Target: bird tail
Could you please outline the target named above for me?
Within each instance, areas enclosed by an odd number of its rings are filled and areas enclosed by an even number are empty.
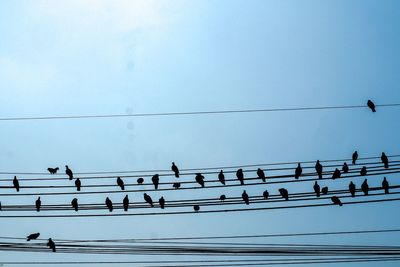
[[[175,173],[175,177],[178,178],[179,178],[179,173]]]
[[[124,207],[124,210],[125,212],[128,211],[128,207]]]
[[[340,201],[339,206],[343,206],[343,205]]]
[[[121,190],[125,190],[125,188],[123,184],[121,187]]]
[[[31,240],[28,236],[27,239],[27,241],[30,241]]]

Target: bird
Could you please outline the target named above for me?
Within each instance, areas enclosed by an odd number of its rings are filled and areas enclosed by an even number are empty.
[[[361,186],[361,189],[364,193],[364,195],[368,195],[369,187],[368,182],[367,184],[367,179],[365,179]]]
[[[143,184],[144,180],[143,178],[138,178],[137,181],[138,184]]]
[[[269,194],[268,190],[265,190],[263,193],[263,195],[264,199],[268,199],[269,198]]]
[[[75,181],[75,184],[77,191],[80,191],[81,187],[81,182],[79,178],[78,177]]]
[[[53,252],[56,252],[56,246],[54,242],[51,238],[49,238],[47,244],[47,246],[51,249],[52,249]]]
[[[223,194],[219,196],[221,197],[219,198],[221,202],[225,201],[226,199],[226,195]]]
[[[145,203],[146,201],[149,205],[150,204],[151,207],[154,207],[153,200],[152,199],[148,194],[144,193],[144,197]]]
[[[289,195],[288,190],[284,188],[280,188],[279,190],[280,194],[282,197],[283,198],[286,200],[289,200]]]
[[[319,179],[320,179],[324,178],[322,177],[323,167],[318,159],[315,165],[315,169],[317,173]]]
[[[382,182],[382,188],[384,189],[385,193],[385,194],[389,194],[389,190],[390,186],[389,188],[389,183],[386,178],[385,176]]]
[[[163,196],[159,199],[159,202],[161,209],[164,209],[165,205],[165,200]]]
[[[384,163],[384,168],[387,168],[385,169],[389,168],[389,162],[388,158],[384,152],[382,152],[381,158],[383,165]]]
[[[171,170],[174,172],[176,178],[179,178],[179,170],[177,166],[176,166],[174,162],[172,162]]]
[[[315,183],[313,187],[314,191],[315,192],[317,197],[320,197],[320,187],[318,183],[317,182],[316,180]]]
[[[349,190],[350,192],[352,197],[355,197],[356,189],[356,188],[355,184],[351,181],[349,185]]]
[[[341,206],[343,205],[340,199],[338,199],[340,198],[336,196],[332,196],[331,199],[331,200],[333,203],[334,204]]]
[[[240,182],[242,186],[243,184],[244,186],[244,176],[243,171],[241,168],[236,171],[236,176]]]
[[[201,185],[201,187],[204,187],[205,185],[204,181],[204,177],[201,173],[197,173],[195,179],[197,183]]]
[[[247,193],[246,194],[246,190],[244,190],[242,194],[242,198],[246,205],[249,205],[249,197]]]
[[[123,207],[124,211],[128,211],[129,205],[129,200],[128,195],[126,195],[123,200]]]
[[[152,181],[154,185],[155,189],[158,189],[159,181],[159,174],[156,174],[152,176]]]
[[[75,198],[71,201],[72,208],[73,207],[76,212],[78,211],[78,200],[79,199]]]
[[[124,190],[125,189],[124,182],[120,177],[117,177],[117,181],[116,179],[117,185],[122,189],[120,190]]]
[[[13,182],[14,188],[15,188],[18,193],[20,188],[19,182],[16,176],[14,176]]]
[[[40,233],[34,233],[32,234],[31,234],[26,237],[27,241],[36,240],[40,235]]]
[[[341,173],[339,169],[337,168],[336,168],[332,175],[332,179],[340,178],[341,177]]]
[[[173,183],[173,188],[178,189],[180,188],[181,184],[182,183],[177,182],[175,183]]]
[[[73,179],[73,174],[72,170],[67,166],[69,165],[64,166],[66,167],[65,173],[68,175],[70,181],[71,180]]]
[[[53,168],[49,168],[51,167],[47,168],[48,172],[51,174],[56,174],[59,169],[59,167]]]
[[[109,212],[112,212],[113,210],[113,205],[111,200],[107,197],[105,201],[105,203],[107,207],[109,210]]]
[[[326,186],[324,187],[322,187],[321,192],[323,195],[327,195],[328,193],[328,187]]]
[[[258,168],[257,173],[258,177],[261,179],[262,179],[263,182],[266,182],[266,177],[264,171],[262,169]]]
[[[39,196],[35,202],[36,210],[38,212],[39,212],[41,207],[41,200]]]
[[[376,108],[374,103],[370,100],[368,100],[367,105],[371,110],[372,112],[376,112]]]
[[[349,168],[346,162],[345,161],[342,167],[342,171],[345,173],[348,173],[349,172]]]
[[[225,177],[223,171],[224,170],[220,170],[219,175],[218,173],[218,178],[220,182],[224,185],[225,185]]]
[[[352,163],[353,165],[357,163],[356,162],[358,158],[358,153],[356,150],[352,155]]]
[[[363,166],[361,170],[360,171],[360,175],[362,176],[366,176],[367,174],[367,170],[366,166]]]
[[[193,208],[195,212],[198,212],[200,210],[200,206],[198,205],[194,205]]]
[[[299,162],[295,170],[295,179],[297,179],[301,176],[302,172],[302,168]]]

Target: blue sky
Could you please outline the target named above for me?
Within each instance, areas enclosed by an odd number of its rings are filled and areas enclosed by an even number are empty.
[[[1,117],[157,112],[364,104],[370,97],[377,103],[390,103],[399,101],[400,37],[399,21],[400,5],[398,1],[120,1],[87,1],[0,1],[0,95]],[[383,150],[389,155],[398,153],[398,109],[384,108],[373,114],[365,110],[348,110],[224,115],[195,117],[166,117],[49,121],[1,122],[0,169],[4,171],[43,171],[48,167],[69,165],[76,171],[94,171],[168,168],[173,160],[183,168],[337,158],[348,158],[355,149],[362,156],[379,156]],[[22,236],[35,231],[60,239],[174,236],[179,235],[221,235],[385,228],[398,226],[398,203],[342,207],[224,214],[216,215],[70,219],[0,220],[1,235]],[[398,238],[387,235],[370,240],[365,238],[318,240],[314,242],[327,242],[396,244]],[[65,260],[65,255],[18,254],[20,260],[44,259]],[[34,196],[0,201],[34,202]],[[10,260],[16,253],[0,254],[0,259]],[[87,201],[101,202],[104,197],[86,197]],[[248,188],[249,194],[259,194],[260,188]],[[311,185],[302,185],[292,190],[309,190]],[[381,179],[374,179],[369,183],[379,185]],[[395,263],[381,263],[380,266],[395,266]],[[170,198],[185,197],[184,192]],[[48,198],[47,202],[64,200]],[[90,257],[76,256],[82,260]],[[337,188],[345,185],[337,182]],[[392,181],[397,177],[387,177]]]

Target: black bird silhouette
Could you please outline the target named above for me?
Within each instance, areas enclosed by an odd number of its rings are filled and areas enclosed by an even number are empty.
[[[355,197],[356,189],[356,188],[355,184],[351,181],[349,185],[349,190],[350,192],[352,197]]]
[[[389,188],[389,183],[386,178],[385,176],[382,182],[382,188],[384,189],[385,193],[385,194],[389,194],[389,190],[390,186]]]
[[[143,178],[138,178],[137,181],[138,184],[143,184],[144,180]]]
[[[180,188],[181,184],[182,183],[176,182],[178,183],[173,183],[173,188],[178,189]]]
[[[148,194],[144,193],[144,197],[145,203],[146,201],[149,205],[150,204],[151,207],[154,207],[153,200],[152,199]]]
[[[124,185],[124,181],[119,177],[117,177],[117,181],[116,179],[117,184],[121,189],[122,190],[126,189],[125,188]]]
[[[71,201],[72,208],[73,207],[76,212],[78,211],[78,200],[79,199],[75,198]]]
[[[246,194],[246,190],[244,190],[242,194],[242,198],[246,205],[249,205],[249,197],[247,193]]]
[[[66,167],[65,173],[68,175],[70,181],[71,180],[73,179],[73,174],[72,170],[67,166],[69,165],[64,166]]]
[[[295,170],[295,179],[298,179],[302,174],[302,168],[299,162],[298,165]]]
[[[0,201],[0,210],[2,210],[2,206]]]
[[[361,189],[364,193],[364,195],[368,195],[369,187],[368,182],[367,184],[367,179],[365,179],[361,186]]]
[[[159,174],[156,174],[152,176],[152,181],[154,185],[155,189],[158,189],[159,181]]]
[[[56,174],[59,169],[59,167],[55,167],[57,168],[47,168],[48,172],[51,174]]]
[[[159,202],[161,209],[164,209],[165,205],[165,200],[163,196],[159,199]]]
[[[113,205],[111,200],[107,197],[105,201],[105,203],[107,207],[109,210],[109,212],[112,212],[113,210]]]
[[[14,176],[13,182],[14,188],[15,188],[18,193],[20,188],[19,182],[16,176]]]
[[[174,162],[172,162],[171,170],[174,172],[176,178],[179,178],[179,170],[177,166],[176,166]]]
[[[39,212],[41,207],[41,200],[39,196],[35,202],[36,210],[38,212]]]
[[[224,185],[225,185],[225,177],[223,171],[224,170],[220,170],[219,175],[218,173],[218,178],[220,182]]]
[[[237,177],[241,184],[242,185],[244,185],[244,176],[243,171],[240,167],[240,169],[238,169],[236,173],[236,177]]]
[[[333,203],[334,204],[341,206],[343,205],[340,199],[338,199],[340,198],[336,196],[332,196],[331,199],[331,200]]]
[[[129,205],[129,200],[128,195],[126,195],[123,200],[123,205],[124,211],[128,211]]]
[[[223,194],[219,196],[221,197],[220,198],[219,197],[220,201],[222,201],[222,202],[226,200],[226,196]]]
[[[204,177],[201,173],[197,173],[195,179],[197,183],[201,185],[201,187],[204,187],[205,185],[204,181]]]
[[[56,246],[54,242],[51,238],[49,238],[47,244],[47,246],[51,249],[52,249],[53,252],[56,252]]]
[[[315,165],[315,169],[317,173],[319,179],[322,179],[323,178],[322,174],[323,170],[323,166],[321,165],[319,160],[318,159]]]
[[[367,105],[371,110],[372,112],[376,112],[376,108],[374,103],[370,100],[368,100]]]
[[[316,180],[315,183],[313,187],[314,191],[315,192],[317,197],[320,197],[320,187],[317,182]]]
[[[381,158],[383,165],[384,163],[384,168],[387,168],[385,169],[389,168],[389,162],[388,158],[384,152],[382,152]]]
[[[332,175],[332,179],[340,178],[341,177],[341,173],[339,169],[337,168],[336,168]]]
[[[40,233],[34,233],[32,234],[31,234],[26,237],[27,241],[36,240],[40,235]]]
[[[279,190],[280,194],[282,197],[283,198],[286,200],[289,200],[289,195],[288,190],[284,188],[280,188]]]
[[[326,186],[324,187],[322,187],[321,192],[323,195],[327,195],[328,193],[328,187]]]
[[[356,162],[358,158],[358,153],[359,152],[355,151],[352,156],[352,164],[354,165]]]
[[[200,210],[200,206],[198,205],[194,205],[193,208],[195,212],[198,212]]]
[[[349,172],[349,168],[346,162],[345,161],[342,167],[342,171],[345,173],[348,173]]]
[[[80,191],[81,187],[81,182],[79,178],[78,177],[75,181],[75,184],[77,191]]]
[[[366,176],[367,174],[367,170],[366,166],[363,166],[361,170],[360,171],[360,175],[362,176]]]
[[[262,179],[263,182],[266,182],[266,177],[264,171],[262,169],[258,168],[257,173],[258,177],[261,179]]]
[[[263,195],[264,199],[268,199],[269,198],[269,194],[268,190],[265,190],[263,193]]]

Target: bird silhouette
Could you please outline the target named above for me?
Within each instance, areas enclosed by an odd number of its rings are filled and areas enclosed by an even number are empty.
[[[367,105],[371,110],[372,112],[376,112],[376,108],[374,103],[370,100],[368,100]]]
[[[40,235],[40,233],[34,233],[32,234],[31,234],[26,237],[27,241],[36,240]]]
[[[107,197],[105,201],[105,203],[107,207],[109,210],[109,212],[112,212],[113,210],[113,205],[111,200]]]
[[[144,180],[143,178],[138,178],[137,181],[138,184],[143,184]]]
[[[174,172],[176,178],[179,178],[179,170],[177,166],[176,166],[174,162],[172,162],[171,170]]]
[[[389,183],[386,178],[385,176],[382,182],[382,188],[384,189],[385,193],[385,194],[389,194],[389,190],[390,186],[389,188]]]
[[[78,177],[75,181],[75,184],[77,191],[80,191],[81,187],[81,182],[79,178]]]
[[[300,164],[299,162],[295,170],[295,179],[298,179],[302,174],[302,168]]]
[[[54,242],[51,238],[49,238],[47,244],[48,247],[54,252],[56,252],[56,246]]]
[[[367,174],[367,170],[366,166],[363,166],[361,170],[360,171],[360,175],[362,176],[366,176]]]
[[[345,161],[342,167],[343,174],[344,173],[348,173],[349,172],[349,168],[346,162]]]
[[[129,200],[128,195],[126,195],[123,200],[123,207],[124,211],[128,211],[129,205]]]
[[[117,177],[117,181],[116,179],[117,185],[122,189],[120,190],[125,190],[124,181],[119,177]]]
[[[332,179],[336,179],[341,177],[341,173],[339,169],[337,168],[336,168],[332,175]]]
[[[71,180],[73,179],[73,174],[72,170],[67,166],[69,165],[64,166],[66,167],[65,173],[68,175],[70,181]]]
[[[204,177],[201,173],[197,173],[195,179],[197,183],[201,185],[201,187],[204,187],[205,186]]]
[[[280,194],[282,197],[283,198],[286,200],[289,200],[289,195],[288,190],[284,188],[280,188],[279,190]]]
[[[219,198],[221,202],[224,202],[226,200],[226,196],[223,194],[219,196],[221,197]]]
[[[153,200],[152,199],[148,194],[144,193],[144,197],[145,203],[146,201],[149,205],[150,204],[151,207],[154,207]]]
[[[316,180],[315,183],[313,187],[314,191],[315,192],[317,197],[320,197],[320,187],[317,182]]]
[[[333,204],[341,206],[343,205],[340,199],[338,199],[340,198],[336,196],[332,196],[331,199],[331,200],[333,203]]]
[[[389,168],[389,162],[388,158],[384,152],[382,152],[381,158],[383,165],[384,163],[384,168],[387,168],[385,169]]]
[[[361,189],[364,193],[364,195],[368,195],[369,187],[368,182],[367,184],[367,179],[365,179],[361,186]]]
[[[249,197],[247,193],[246,194],[246,190],[244,190],[242,194],[242,198],[246,205],[249,205]]]
[[[353,165],[357,163],[356,162],[358,158],[358,153],[359,152],[355,151],[352,156],[352,163]]]
[[[266,177],[264,171],[262,169],[258,168],[257,172],[258,178],[259,178],[264,182],[266,182]]]
[[[322,187],[321,192],[323,195],[327,195],[328,193],[328,187],[326,186],[324,187]]]
[[[17,192],[19,192],[20,187],[19,182],[16,176],[14,176],[13,181],[13,185]]]
[[[356,188],[355,184],[351,181],[349,185],[349,190],[350,192],[352,197],[355,197],[356,189]]]
[[[178,183],[173,183],[173,188],[178,189],[180,188],[181,184],[182,183],[176,182]]]
[[[39,196],[35,202],[36,210],[38,212],[39,212],[41,207],[41,200]]]
[[[224,185],[225,185],[225,177],[223,171],[224,170],[220,170],[219,175],[218,173],[218,178],[220,182]]]
[[[71,201],[72,208],[73,207],[76,212],[78,211],[78,200],[79,199],[75,198]]]
[[[244,186],[244,176],[243,171],[241,168],[236,171],[236,176],[240,182],[242,186],[243,184]]]
[[[159,180],[159,174],[156,174],[152,176],[152,182],[156,190],[157,188],[158,190]]]
[[[323,178],[322,174],[323,170],[323,166],[321,164],[319,160],[318,159],[315,165],[315,169],[317,173],[319,179],[322,179]]]
[[[159,203],[162,210],[163,209],[165,208],[165,200],[163,196],[159,199]]]
[[[268,190],[265,190],[263,193],[263,195],[264,199],[268,199],[269,198],[269,194]]]
[[[48,172],[51,174],[56,174],[59,169],[59,167],[55,167],[57,168],[47,168]]]
[[[200,206],[198,205],[194,205],[193,208],[195,212],[198,212],[200,210]]]

